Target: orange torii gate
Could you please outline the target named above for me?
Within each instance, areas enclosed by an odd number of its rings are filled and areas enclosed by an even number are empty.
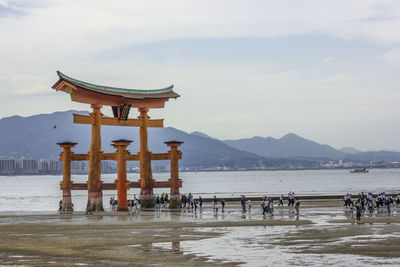
[[[163,119],[151,120],[148,115],[149,108],[163,108],[168,99],[180,97],[173,90],[173,85],[163,89],[149,90],[126,89],[96,85],[74,79],[57,71],[59,79],[51,88],[63,91],[71,95],[72,101],[90,104],[93,111],[89,116],[74,114],[74,123],[92,125],[91,146],[88,154],[75,154],[70,150],[77,144],[70,142],[57,143],[64,149],[59,158],[63,161],[63,180],[60,186],[63,191],[63,205],[62,210],[66,212],[72,210],[71,190],[88,190],[88,199],[92,201],[94,211],[103,211],[102,190],[118,190],[118,210],[127,210],[127,195],[126,191],[130,188],[140,188],[141,207],[154,207],[153,188],[170,187],[170,207],[176,207],[179,200],[179,189],[182,185],[179,175],[178,161],[183,154],[177,149],[183,142],[175,141],[164,142],[171,148],[168,153],[152,154],[148,148],[148,127],[163,127]],[[132,142],[129,140],[115,140],[112,145],[118,150],[113,153],[105,153],[101,151],[101,125],[129,126],[140,127],[140,152],[136,154],[130,154],[126,148]],[[151,168],[151,160],[171,160],[171,178],[167,181],[154,181]],[[80,161],[89,161],[88,183],[72,183],[70,175],[71,161]],[[118,177],[115,183],[102,183],[101,178],[101,160],[116,160],[118,164]],[[126,164],[129,160],[139,161],[140,171],[140,180],[136,182],[127,181]],[[100,111],[103,105],[111,106],[115,117],[104,117]],[[137,119],[128,119],[130,107],[138,108],[140,115]]]

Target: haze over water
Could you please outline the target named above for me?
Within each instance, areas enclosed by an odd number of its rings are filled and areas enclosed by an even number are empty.
[[[194,196],[211,197],[215,194],[219,197],[237,197],[243,194],[247,196],[276,196],[282,194],[286,195],[290,191],[294,191],[298,196],[305,195],[334,195],[350,193],[357,194],[362,191],[375,193],[400,191],[400,169],[371,169],[369,173],[353,174],[346,170],[313,170],[291,171],[254,171],[232,172],[184,172],[179,175],[183,181],[183,186],[181,193],[187,193],[191,192]],[[0,213],[4,213],[56,212],[58,208],[58,202],[63,197],[59,185],[63,175],[50,175],[46,176],[0,176]],[[72,199],[75,206],[75,211],[83,211],[87,200],[87,191],[72,191]],[[109,209],[108,201],[111,196],[116,197],[116,191],[103,191],[103,201],[105,209]],[[169,173],[154,173],[153,177],[157,180],[165,180],[169,179]],[[73,175],[71,179],[75,182],[87,182],[87,175]],[[105,182],[113,182],[116,178],[116,174],[104,174],[101,179]],[[139,189],[129,189],[127,198],[133,198],[134,193],[139,195]],[[130,181],[139,180],[139,174],[132,173],[127,175]],[[164,192],[169,193],[169,189],[155,189],[155,195]]]

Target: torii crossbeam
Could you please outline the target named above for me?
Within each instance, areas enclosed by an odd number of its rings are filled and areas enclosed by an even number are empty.
[[[181,182],[177,176],[177,181],[162,184],[158,184],[153,180],[151,168],[151,160],[162,159],[171,159],[171,174],[172,172],[172,160],[176,161],[180,158],[175,155],[172,158],[171,154],[176,153],[178,147],[181,142],[174,141],[174,145],[167,144],[172,147],[170,153],[160,154],[152,154],[148,148],[148,127],[163,127],[163,119],[150,120],[148,114],[149,109],[156,108],[164,108],[165,102],[172,98],[176,98],[180,96],[173,91],[173,85],[162,89],[145,90],[129,89],[120,88],[97,85],[85,82],[69,77],[58,71],[59,80],[51,87],[58,91],[63,91],[70,94],[72,101],[83,103],[90,104],[93,112],[88,116],[74,114],[74,123],[92,125],[91,146],[88,154],[72,154],[71,149],[75,144],[67,142],[59,143],[65,149],[60,158],[64,160],[64,169],[67,161],[76,160],[89,160],[89,173],[87,186],[88,194],[88,199],[92,201],[92,206],[95,211],[103,211],[102,198],[102,189],[114,189],[114,186],[105,186],[101,180],[101,160],[117,160],[119,152],[113,153],[103,153],[101,149],[101,125],[127,126],[140,127],[140,151],[138,154],[120,158],[122,160],[139,160],[140,172],[140,191],[142,207],[154,207],[153,194],[153,187],[165,185],[169,187],[172,183],[179,186]],[[101,112],[102,106],[111,106],[115,117],[104,117]],[[136,119],[128,119],[128,116],[130,108],[137,108],[141,115]],[[69,179],[64,179],[62,186],[70,190],[75,188],[71,182],[64,182]],[[123,149],[123,145],[116,143],[113,145],[118,149]],[[133,187],[137,187],[138,183],[130,182]],[[68,210],[68,206],[66,208],[62,210]]]

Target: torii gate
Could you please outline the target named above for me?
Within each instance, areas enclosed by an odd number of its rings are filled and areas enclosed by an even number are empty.
[[[178,161],[181,157],[181,152],[177,149],[183,142],[175,141],[164,142],[170,147],[169,153],[152,154],[148,148],[148,127],[163,127],[163,119],[149,120],[148,112],[150,108],[164,108],[165,102],[172,98],[176,98],[180,96],[173,91],[173,85],[163,89],[147,90],[126,89],[96,85],[74,79],[58,71],[59,80],[51,87],[56,90],[60,90],[70,94],[72,101],[90,104],[93,112],[88,116],[73,114],[75,123],[92,125],[91,146],[88,154],[76,154],[70,151],[77,144],[70,142],[57,143],[64,149],[59,158],[63,161],[63,182],[59,185],[63,191],[63,211],[72,210],[71,201],[71,190],[88,190],[88,199],[92,201],[92,206],[95,211],[103,211],[102,190],[118,190],[118,210],[127,210],[126,190],[132,187],[140,188],[141,207],[154,207],[153,192],[153,187],[171,187],[170,207],[176,207],[179,200],[179,188],[183,184],[179,178]],[[101,151],[101,125],[129,126],[140,127],[140,153],[131,155],[126,149],[131,141],[127,140],[115,140],[113,145],[118,151],[114,153],[105,153]],[[70,173],[71,160],[89,160],[89,170],[88,183],[80,184],[71,182]],[[171,160],[171,177],[168,181],[162,182],[154,181],[151,168],[151,160]],[[115,183],[102,183],[101,178],[101,160],[118,160],[118,178]],[[140,180],[136,182],[126,181],[126,160],[140,160]],[[111,106],[115,117],[104,117],[101,111],[103,105]],[[127,119],[131,107],[137,108],[141,115],[136,119]]]

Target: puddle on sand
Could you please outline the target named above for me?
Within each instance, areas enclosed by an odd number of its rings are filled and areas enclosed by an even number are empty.
[[[193,254],[207,258],[212,262],[235,262],[239,263],[243,266],[286,266],[290,265],[297,266],[320,266],[324,265],[345,266],[353,265],[354,266],[377,264],[400,265],[400,258],[394,258],[391,259],[365,256],[341,254],[297,254],[295,250],[300,247],[294,246],[286,247],[277,245],[280,237],[284,234],[298,230],[297,226],[258,226],[256,227],[243,227],[219,228],[218,231],[224,233],[220,236],[193,241],[180,241],[180,248],[183,252]],[[212,229],[202,229],[202,231],[207,231]]]

